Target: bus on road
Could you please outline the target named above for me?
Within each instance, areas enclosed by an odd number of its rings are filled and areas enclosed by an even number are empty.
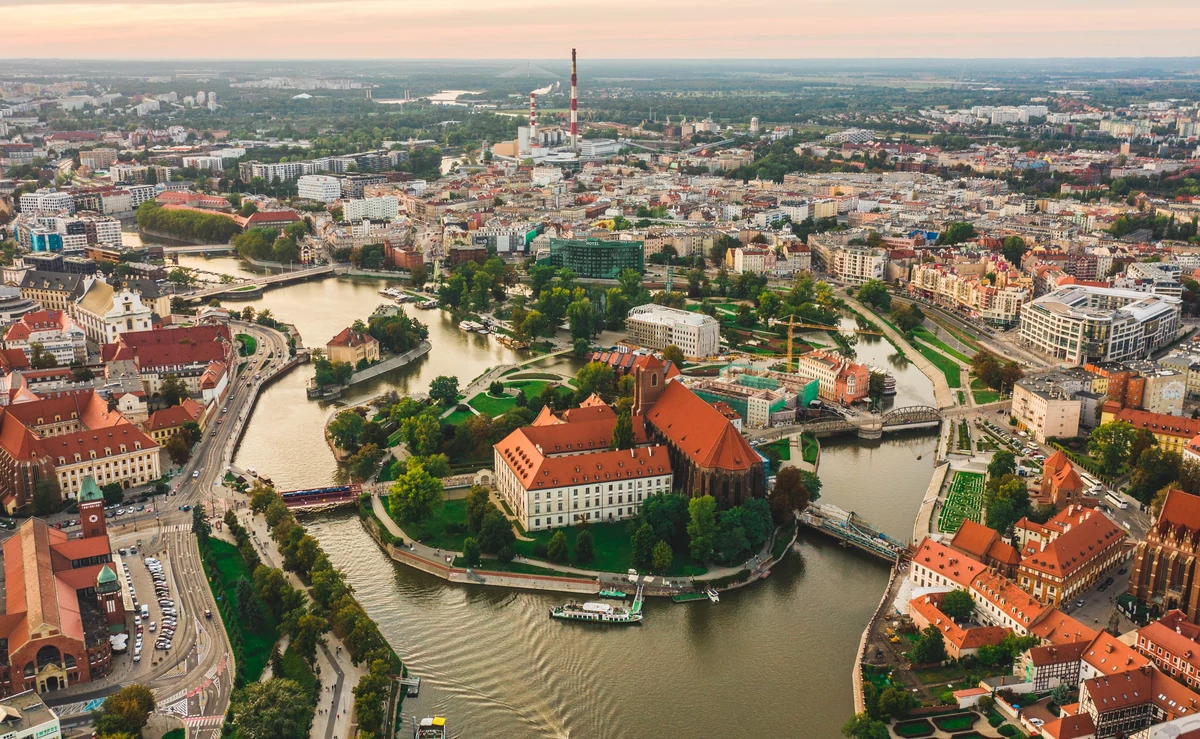
[[[1114,492],[1109,492],[1104,498],[1112,505],[1121,509],[1127,509],[1129,506],[1128,502],[1118,493]]]

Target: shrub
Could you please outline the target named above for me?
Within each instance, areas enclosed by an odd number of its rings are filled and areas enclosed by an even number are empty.
[[[539,559],[547,559],[548,548],[547,545],[544,541],[539,540],[534,542],[532,549],[534,558]]]
[[[949,732],[959,731],[970,729],[978,718],[976,714],[970,713],[958,713],[933,718],[933,722],[939,729]]]
[[[894,732],[900,737],[911,738],[931,736],[934,732],[934,726],[926,719],[916,719],[912,720],[899,722],[893,727]]]
[[[1005,724],[997,729],[999,734],[1004,737],[1013,737],[1018,733],[1018,729],[1010,724]]]

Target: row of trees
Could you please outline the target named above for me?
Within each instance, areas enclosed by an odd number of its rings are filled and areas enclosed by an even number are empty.
[[[993,389],[1006,394],[1012,393],[1015,382],[1019,380],[1024,376],[1024,372],[1019,363],[1011,360],[1006,362],[999,358],[987,349],[980,349],[971,359],[971,372],[987,385]]]
[[[280,235],[275,229],[265,228],[255,228],[233,237],[232,242],[240,256],[244,258],[278,262],[286,264],[300,261],[299,241],[305,237],[308,232],[308,225],[304,222],[291,223]]]
[[[334,567],[316,540],[300,525],[275,491],[256,482],[251,492],[251,511],[263,515],[284,559],[284,567],[311,584],[309,592],[313,602],[311,614],[325,620],[327,627],[341,639],[355,666],[366,664],[368,669],[354,688],[355,710],[359,724],[359,736],[368,739],[384,736],[384,706],[393,687],[391,675],[401,672],[401,663],[382,635],[377,625],[361,607],[341,572]]]
[[[143,203],[137,210],[136,219],[140,229],[162,233],[181,239],[201,241],[205,243],[227,243],[239,231],[239,227],[229,216],[218,214],[211,214],[189,209],[165,209],[151,199]]]

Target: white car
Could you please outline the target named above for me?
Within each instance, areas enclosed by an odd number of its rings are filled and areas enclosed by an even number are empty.
[[[193,479],[199,478],[200,474],[199,470],[195,470],[192,475]]]

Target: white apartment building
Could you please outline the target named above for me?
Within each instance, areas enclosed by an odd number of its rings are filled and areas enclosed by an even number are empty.
[[[114,343],[121,333],[151,330],[153,326],[153,310],[144,303],[138,294],[126,289],[118,293],[106,282],[96,279],[73,305],[72,316],[84,330],[90,340],[97,344]]]
[[[645,347],[660,350],[669,345],[680,347],[686,357],[698,359],[718,354],[720,350],[719,323],[716,319],[699,313],[651,304],[631,308],[626,319],[626,329],[630,341]]]
[[[143,203],[156,197],[157,191],[155,185],[135,184],[126,186],[124,189],[129,195],[131,208],[135,209]]]
[[[1051,374],[1024,378],[1015,383],[1012,400],[1012,415],[1016,418],[1019,428],[1027,430],[1042,444],[1049,438],[1070,438],[1078,436],[1082,405],[1080,399],[1074,399]]]
[[[74,202],[72,196],[66,192],[60,192],[53,188],[39,190],[35,192],[22,194],[20,198],[20,209],[23,214],[32,215],[39,213],[56,213],[64,210],[70,213],[74,214]]]
[[[341,180],[333,176],[310,174],[301,176],[297,179],[297,192],[299,197],[326,203],[334,202],[341,197]]]
[[[343,220],[354,222],[366,219],[375,220],[395,220],[399,214],[399,198],[395,196],[382,196],[380,197],[348,200],[343,205]]]
[[[762,247],[739,247],[730,251],[733,261],[733,271],[737,273],[750,273],[755,274],[774,273],[776,265],[776,256],[773,249]]]
[[[8,329],[4,337],[4,348],[9,349],[20,349],[28,359],[32,357],[34,344],[40,344],[44,352],[53,355],[60,366],[65,366],[86,361],[86,334],[65,311],[36,311],[24,315]]]
[[[1077,365],[1089,361],[1121,361],[1147,358],[1149,354],[1174,340],[1179,333],[1181,322],[1181,299],[1128,290],[1074,285],[1057,289],[1029,303],[1020,314],[1020,336],[1024,343],[1058,360]]]
[[[134,209],[132,202],[131,193],[126,190],[113,190],[101,193],[101,199],[103,211],[107,214],[128,212]]]

